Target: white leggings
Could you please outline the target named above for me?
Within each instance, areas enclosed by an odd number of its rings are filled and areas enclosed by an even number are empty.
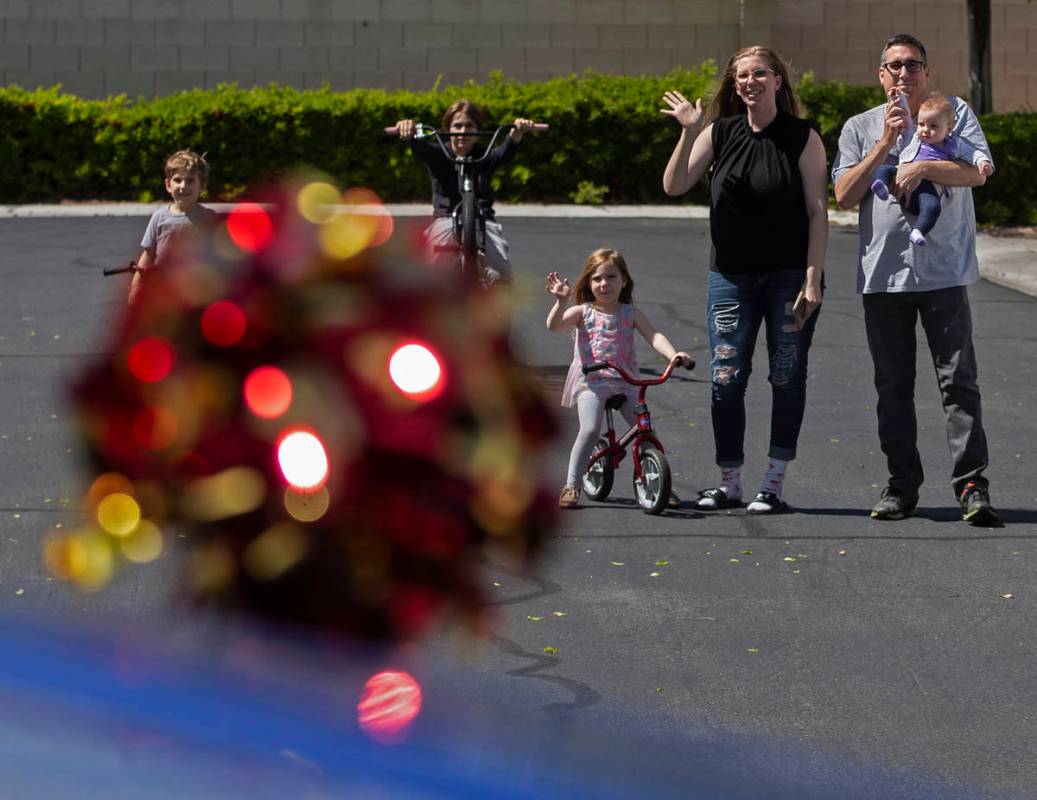
[[[576,396],[576,405],[580,427],[570,455],[566,482],[567,486],[577,486],[586,469],[588,460],[601,431],[606,402],[615,393],[608,390],[598,393],[591,389],[584,389]],[[635,423],[633,398],[629,397],[619,410],[629,426]]]

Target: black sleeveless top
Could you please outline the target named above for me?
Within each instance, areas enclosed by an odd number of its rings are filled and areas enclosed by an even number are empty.
[[[713,122],[712,141],[715,160],[710,179],[711,205],[710,222],[712,245],[710,269],[722,273],[765,273],[806,267],[809,225],[798,161],[809,139],[811,123],[779,110],[777,117],[762,131],[754,132],[743,114]]]

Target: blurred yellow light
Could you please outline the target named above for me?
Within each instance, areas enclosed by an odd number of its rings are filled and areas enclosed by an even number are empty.
[[[158,558],[163,549],[163,537],[157,526],[149,520],[144,519],[134,533],[129,536],[119,540],[119,546],[122,553],[129,561],[140,564],[149,563]]]
[[[119,492],[108,495],[102,500],[98,506],[96,514],[97,520],[102,529],[114,536],[121,537],[127,536],[137,529],[141,519],[141,511],[137,502],[127,494]]]
[[[306,493],[296,491],[289,487],[285,489],[284,502],[286,510],[292,517],[301,522],[312,522],[321,518],[327,511],[330,505],[330,494],[327,489],[323,487],[316,492]]]
[[[325,182],[312,182],[303,187],[297,195],[297,207],[301,215],[310,222],[319,224],[324,222],[336,212],[335,206],[339,201],[339,191],[332,185]]]
[[[274,580],[301,560],[305,555],[308,548],[308,543],[305,534],[292,524],[283,523],[274,526],[265,531],[246,548],[243,558],[243,566],[253,576],[261,580]]]
[[[83,529],[70,536],[68,544],[68,568],[69,578],[86,591],[98,590],[109,582],[113,573],[113,557],[109,539],[102,533],[94,529]]]
[[[51,535],[45,538],[43,545],[45,563],[49,572],[56,577],[63,580],[68,580],[72,577],[70,560],[71,556],[70,539],[68,535]]]
[[[363,251],[370,243],[376,232],[377,220],[369,216],[346,213],[336,213],[321,226],[319,233],[319,240],[326,253],[333,258],[343,260],[351,258]]]
[[[260,506],[265,500],[267,487],[264,477],[258,470],[248,467],[234,467],[209,477],[196,480],[189,485],[184,493],[182,510],[187,516],[200,521],[213,521],[251,512]]]
[[[231,583],[237,570],[234,556],[227,545],[219,542],[210,542],[194,551],[190,560],[189,578],[195,591],[202,593],[211,592],[218,592]]]
[[[133,495],[133,484],[124,476],[115,472],[106,472],[97,477],[93,482],[87,492],[87,501],[90,507],[96,508],[104,498],[111,494],[118,493]]]

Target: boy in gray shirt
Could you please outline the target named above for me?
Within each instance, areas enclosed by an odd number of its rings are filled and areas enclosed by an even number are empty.
[[[191,236],[212,223],[216,216],[215,212],[199,204],[198,200],[207,183],[209,168],[203,156],[188,150],[181,150],[168,157],[165,166],[165,187],[173,202],[155,211],[148,222],[141,244],[143,251],[138,259],[130,285],[129,302],[133,303],[139,290],[142,276],[147,269],[161,265],[174,250],[175,243]]]
[[[900,203],[877,202],[870,189],[876,167],[884,163],[896,165],[901,150],[909,145],[930,74],[924,47],[913,35],[901,34],[888,40],[882,51],[878,77],[890,101],[854,117],[845,123],[831,174],[836,198],[841,209],[859,205],[858,291],[862,294],[868,343],[874,366],[880,442],[891,476],[870,516],[880,520],[899,520],[916,513],[919,492],[924,476],[918,448],[914,397],[916,324],[920,317],[938,378],[946,421],[948,441],[954,463],[951,484],[965,520],[975,525],[999,525],[999,520],[990,503],[987,478],[988,452],[983,426],[967,286],[980,280],[975,247],[975,215],[970,187],[982,185],[987,178],[976,166],[960,161],[916,161],[899,165],[891,193],[907,202],[924,178],[949,188],[939,218],[925,247],[912,247],[909,238],[912,227]],[[949,97],[955,112],[954,136],[968,141],[992,164],[989,147],[975,115],[961,99]],[[907,108],[896,100],[905,95]]]

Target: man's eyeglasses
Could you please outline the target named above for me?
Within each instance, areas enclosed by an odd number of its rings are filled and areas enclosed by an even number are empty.
[[[763,68],[759,68],[748,72],[742,72],[735,75],[735,79],[738,83],[743,84],[747,83],[750,79],[761,80],[765,79],[773,71]]]
[[[924,61],[913,60],[885,62],[880,65],[892,74],[897,74],[906,68],[909,73],[914,74],[920,72],[926,65]]]

